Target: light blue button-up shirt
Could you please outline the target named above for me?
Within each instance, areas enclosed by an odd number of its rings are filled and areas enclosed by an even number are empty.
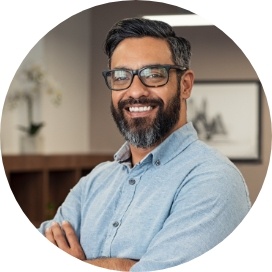
[[[139,260],[130,271],[152,271],[172,267],[188,261],[204,253],[219,243],[231,233],[243,219],[250,209],[250,202],[246,185],[242,176],[233,163],[216,151],[199,140],[192,124],[188,123],[173,133],[139,163],[131,168],[129,160],[131,155],[128,144],[124,144],[116,154],[113,162],[106,162],[99,165],[88,175],[82,178],[69,194],[55,216],[54,221],[61,222],[65,220],[69,221],[74,228],[87,258],[109,257],[126,258]],[[47,221],[42,224],[39,230],[42,234],[52,221]]]

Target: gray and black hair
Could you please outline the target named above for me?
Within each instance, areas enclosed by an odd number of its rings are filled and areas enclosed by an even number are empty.
[[[171,26],[166,23],[161,21],[151,20],[143,18],[129,18],[121,20],[114,25],[107,34],[104,46],[104,50],[108,58],[110,67],[111,59],[112,55],[115,49],[120,42],[127,38],[131,38],[152,37],[162,39],[167,41],[172,54],[172,60],[176,65],[180,65],[188,69],[189,69],[190,65],[191,53],[191,47],[190,42],[186,39],[182,37],[177,37],[174,31]]]

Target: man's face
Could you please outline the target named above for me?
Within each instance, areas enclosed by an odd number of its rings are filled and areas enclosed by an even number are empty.
[[[181,103],[180,90],[180,85],[177,79],[176,70],[170,70],[169,75],[169,81],[166,85],[157,88],[153,87],[147,87],[143,85],[137,76],[135,76],[132,84],[128,89],[120,91],[112,91],[112,102],[111,109],[113,117],[120,131],[127,141],[136,147],[147,148],[157,145],[172,132],[180,126],[180,107]],[[129,38],[124,40],[118,45],[113,54],[111,64],[111,69],[122,68],[135,70],[150,65],[159,64],[163,65],[168,64],[174,64],[171,57],[171,53],[166,41],[149,37],[143,38]]]

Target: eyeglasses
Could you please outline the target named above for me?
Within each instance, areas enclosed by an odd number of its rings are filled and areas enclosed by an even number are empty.
[[[144,85],[148,87],[159,87],[163,86],[167,84],[169,80],[169,71],[172,69],[183,71],[187,70],[187,68],[181,66],[175,65],[150,65],[152,66],[147,66],[140,69],[135,70],[125,69],[115,69],[102,72],[104,78],[106,83],[107,87],[111,90],[119,91],[124,90],[130,87],[133,81],[135,75],[137,75],[142,83]]]

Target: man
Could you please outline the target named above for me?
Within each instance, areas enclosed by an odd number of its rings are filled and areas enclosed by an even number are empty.
[[[102,73],[112,96],[111,112],[115,121],[126,142],[115,155],[113,162],[106,162],[99,165],[88,175],[82,178],[69,194],[52,221],[44,222],[39,229],[52,243],[73,256],[94,265],[114,270],[151,271],[172,267],[191,260],[212,248],[228,236],[244,218],[250,208],[248,192],[243,177],[234,165],[225,157],[215,150],[198,140],[196,132],[186,117],[186,100],[190,97],[194,79],[193,71],[189,68],[191,52],[190,44],[186,39],[177,37],[169,25],[162,22],[136,18],[122,20],[114,25],[106,37],[105,50],[109,60],[109,70]]]

